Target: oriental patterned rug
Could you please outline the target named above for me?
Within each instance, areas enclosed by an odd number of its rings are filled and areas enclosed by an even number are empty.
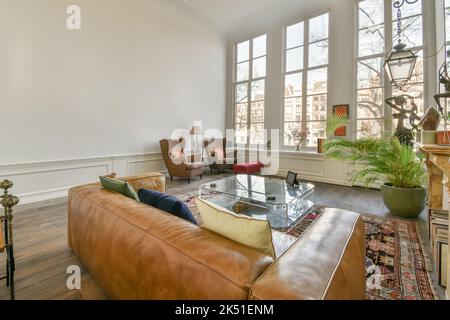
[[[416,223],[412,221],[384,218],[363,214],[366,234],[366,270],[367,286],[366,299],[371,300],[438,300],[439,296],[432,282],[432,268],[430,258],[425,252],[418,234]],[[306,217],[297,223],[287,234],[298,237],[323,213],[326,207],[316,206]],[[193,193],[180,196],[182,200],[186,202],[195,216],[199,216],[195,200],[197,193]],[[214,198],[214,193],[209,196]]]

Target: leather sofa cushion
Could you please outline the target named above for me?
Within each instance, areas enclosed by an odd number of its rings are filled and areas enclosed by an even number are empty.
[[[148,173],[136,176],[126,177],[121,177],[117,179],[123,181],[130,183],[129,184],[136,190],[145,189],[149,189],[161,192],[166,192],[165,183],[165,176],[160,173],[155,172],[153,173]]]
[[[139,199],[138,195],[131,185],[127,182],[122,181],[101,176],[100,180],[102,187],[108,190],[117,192],[129,198],[139,201]]]
[[[250,218],[246,216],[235,214],[223,208],[217,206],[207,201],[200,199],[195,199],[203,222],[204,228],[247,246],[254,248],[263,253],[274,258],[275,258],[275,252],[272,240],[271,228],[269,222]]]
[[[365,235],[364,222],[359,214],[343,210],[327,208],[322,214],[300,237],[253,285],[250,299],[263,300],[347,300],[351,299],[360,300],[365,299],[366,288],[365,253]]]
[[[185,203],[173,196],[159,192],[151,190],[145,189],[141,189],[138,193],[139,198],[141,202],[169,213],[197,225],[197,221]]]

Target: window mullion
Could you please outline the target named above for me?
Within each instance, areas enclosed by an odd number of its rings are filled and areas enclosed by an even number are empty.
[[[234,57],[233,56],[234,61],[233,76],[234,82],[233,80],[232,100],[233,106],[232,111],[232,115],[233,119],[232,120],[233,125],[233,129],[235,132],[237,121],[236,122],[237,113],[237,102],[236,104],[237,96],[237,92],[236,88],[237,84],[237,74],[238,62],[237,64],[238,56],[238,45],[235,45],[233,49],[233,53]],[[235,137],[235,133],[234,132],[234,135]]]
[[[252,120],[251,115],[251,103],[252,105],[251,97],[252,93],[253,73],[253,45],[254,39],[252,39],[251,41],[250,39],[249,50],[249,82],[247,90],[248,90],[247,96],[248,94],[247,113],[247,144],[250,145],[251,127]]]
[[[375,59],[380,58],[380,57],[385,58],[385,54],[383,53],[376,53],[378,54],[374,54],[365,56],[358,56],[357,60],[358,62],[362,61]]]
[[[357,128],[358,130],[358,124],[359,100],[359,92],[358,90],[359,86],[358,82],[359,76],[359,62],[362,60],[359,54],[360,38],[360,33],[361,35],[360,28],[360,0],[355,2],[355,9],[356,15],[354,36],[355,42],[354,52],[356,67],[354,68],[353,75],[356,79],[354,86],[354,89],[356,93],[353,100],[354,104],[354,114],[351,121],[352,127],[353,128],[351,137],[355,141],[358,137]]]
[[[390,22],[393,21],[393,7],[392,0],[385,0],[385,51],[387,52],[391,51],[394,45],[393,42],[393,23]],[[383,102],[384,110],[384,120],[389,119],[392,115],[392,110],[384,101],[387,97],[391,97],[393,93],[393,89],[389,79],[386,75],[384,67],[382,72],[385,89],[384,90]],[[392,122],[384,121],[383,126],[384,133],[392,131]]]
[[[307,102],[308,78],[309,56],[309,26],[310,20],[306,20],[304,23],[304,43],[303,62],[302,85],[302,118],[301,129],[303,130],[307,129]],[[302,142],[302,148],[306,148],[306,140]]]

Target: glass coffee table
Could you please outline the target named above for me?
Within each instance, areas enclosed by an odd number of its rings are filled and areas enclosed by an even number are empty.
[[[236,175],[210,183],[205,184],[200,187],[199,197],[238,214],[246,215],[257,219],[269,221],[273,230],[287,231],[312,210],[314,205],[314,194],[315,188],[313,184],[301,183],[296,186],[291,186],[281,179],[275,179],[258,176],[242,175]]]

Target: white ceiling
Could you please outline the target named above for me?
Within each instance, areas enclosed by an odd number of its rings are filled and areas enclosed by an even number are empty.
[[[243,28],[248,30],[252,25],[259,24],[263,24],[270,25],[272,19],[280,19],[280,17],[310,12],[319,9],[335,0],[177,0],[177,2],[184,5],[205,16],[223,31],[228,32],[238,31]]]
[[[181,0],[186,4],[203,14],[219,25],[226,26],[244,18],[281,5],[293,0]]]

